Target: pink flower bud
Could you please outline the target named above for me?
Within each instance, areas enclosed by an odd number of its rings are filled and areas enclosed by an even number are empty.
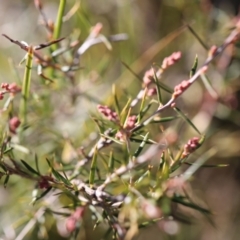
[[[134,114],[133,116],[129,116],[127,120],[127,124],[126,129],[130,130],[135,127],[135,126],[137,119],[137,118]]]
[[[145,72],[145,74],[143,78],[143,86],[146,87],[150,85],[153,81],[154,75],[154,71],[152,68],[148,70]]]
[[[91,35],[92,33],[93,37],[95,37],[99,35],[103,27],[102,23],[97,23],[91,30]]]
[[[99,112],[103,114],[107,119],[111,121],[116,122],[118,121],[118,117],[117,113],[110,109],[108,106],[98,105],[98,107],[97,107]]]
[[[77,220],[73,217],[72,216],[68,218],[67,217],[66,224],[66,228],[68,232],[72,233],[76,228],[76,224]]]
[[[162,213],[162,211],[156,206],[152,203],[148,201],[144,201],[142,205],[142,209],[147,218],[151,219],[155,219],[161,217]]]
[[[175,86],[173,95],[172,96],[174,99],[181,95],[191,84],[189,80],[183,80],[181,83]]]
[[[17,84],[15,83],[11,83],[8,87],[8,91],[11,93],[17,93],[21,91],[21,87],[17,86]]]
[[[124,141],[123,135],[124,137],[124,135],[122,131],[118,131],[115,136],[116,138],[122,141]]]
[[[82,219],[85,209],[84,207],[78,207],[72,215],[72,217],[73,217],[77,220],[78,220]]]
[[[157,89],[155,88],[149,88],[147,92],[147,96],[150,96],[148,97],[153,96],[157,94]]]
[[[163,61],[161,68],[164,69],[165,69],[174,64],[181,58],[181,52],[174,52],[173,54],[168,57],[166,57]]]
[[[14,117],[10,119],[9,122],[9,128],[11,133],[16,134],[16,131],[19,126],[20,126],[21,122],[18,117]]]
[[[181,86],[183,90],[184,90],[189,87],[190,84],[189,81],[185,80],[183,82],[182,80]]]
[[[41,10],[42,8],[42,4],[40,0],[34,0],[35,5],[37,9]]]
[[[182,156],[182,157],[186,157],[187,156],[191,153],[195,151],[199,146],[199,138],[197,137],[195,137],[191,139],[186,143],[188,144],[185,144],[184,149]]]
[[[2,89],[6,89],[7,91],[9,84],[7,83],[2,83],[1,86]]]

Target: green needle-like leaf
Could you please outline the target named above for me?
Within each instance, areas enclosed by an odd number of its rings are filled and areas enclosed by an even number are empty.
[[[116,85],[113,85],[112,90],[114,99],[115,109],[119,117],[120,113],[120,107],[119,102],[117,96],[116,89]]]
[[[195,74],[198,66],[198,56],[196,55],[194,62],[189,75],[190,78]]]
[[[5,189],[9,180],[10,176],[11,175],[7,174],[4,181],[4,185]]]
[[[159,80],[156,84],[158,85],[158,87],[162,88],[162,89],[171,94],[174,92],[173,89],[162,82],[160,81]]]
[[[172,200],[172,201],[183,205],[189,207],[198,211],[204,214],[211,214],[210,210],[206,209],[191,202],[184,201],[181,197],[174,197]]]
[[[115,160],[113,156],[113,151],[111,151],[110,154],[108,162],[108,172],[111,173],[114,171],[114,166]]]
[[[46,159],[49,166],[50,167],[53,174],[58,181],[63,183],[67,185],[71,185],[71,184],[68,179],[65,178],[58,172],[53,168],[49,160],[47,159]]]
[[[131,103],[131,99],[130,98],[122,110],[120,116],[120,123],[123,125],[127,119],[127,117],[128,117],[130,113],[129,112],[131,109],[129,107]]]
[[[136,157],[138,157],[140,153],[141,153],[144,147],[145,146],[148,139],[148,137],[149,133],[147,133],[144,138],[143,140],[136,151],[135,152],[133,156]]]
[[[172,116],[168,117],[160,118],[159,120],[155,120],[155,119],[150,122],[150,124],[155,123],[162,123],[171,121],[175,120],[179,118],[178,116]]]
[[[197,129],[197,128],[187,116],[183,113],[182,112],[179,108],[175,107],[174,110],[188,123],[197,133],[201,135],[200,131]]]
[[[156,85],[157,91],[157,95],[159,104],[162,105],[162,96],[160,86],[158,85],[158,81],[159,82],[155,71],[154,68],[152,68],[154,73],[154,81]]]
[[[25,167],[27,169],[34,174],[39,175],[37,176],[41,175],[27,163],[23,160],[21,160],[22,163]]]
[[[90,171],[89,178],[89,183],[90,187],[93,187],[95,179],[95,174],[97,166],[97,157],[98,151],[96,147],[94,153],[94,154],[92,159]]]

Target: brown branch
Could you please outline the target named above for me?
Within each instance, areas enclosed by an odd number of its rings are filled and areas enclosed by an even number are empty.
[[[51,60],[47,60],[42,57],[37,51],[33,51],[33,55],[42,63],[40,64],[44,64],[45,67],[52,67],[56,69],[61,70],[61,66],[60,66],[57,64],[52,63]],[[17,45],[22,49],[27,52],[30,46],[27,45],[17,40],[15,40],[6,35],[7,34],[1,34],[11,42]],[[43,48],[47,47],[58,42],[62,41],[64,38],[60,38],[47,43],[41,44],[35,47],[34,46],[34,50],[39,50]]]
[[[39,44],[39,45],[34,47],[35,50],[39,50],[45,48],[61,41],[65,39],[65,37],[61,38],[45,43],[41,44]]]
[[[5,34],[2,34],[2,36],[4,36],[6,38],[11,42],[17,45],[22,49],[26,51],[28,51],[29,47],[30,46],[26,46],[28,45],[22,43],[17,40],[14,40]]]

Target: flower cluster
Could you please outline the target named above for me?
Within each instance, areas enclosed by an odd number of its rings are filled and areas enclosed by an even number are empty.
[[[142,83],[143,88],[147,88],[147,93],[146,93],[148,97],[156,95],[157,92],[156,87],[150,88],[151,83],[153,83],[154,79],[154,69],[152,68],[148,70],[147,70],[144,75],[143,80],[143,85]],[[144,94],[143,93],[145,92],[142,92],[140,98],[142,98]]]
[[[152,96],[156,94],[157,92],[156,88],[150,88],[150,86],[154,81],[154,79],[155,73],[153,68],[147,70],[144,75],[143,80],[142,88],[147,88],[147,96]],[[181,52],[175,52],[170,55],[170,56],[165,58],[162,63],[161,67],[156,73],[157,77],[159,75],[166,69],[177,62],[181,57]],[[142,96],[144,94],[141,94],[141,98]]]
[[[166,69],[177,62],[181,57],[181,52],[174,52],[168,57],[164,58],[164,59],[161,66],[161,70],[165,70]],[[152,68],[148,70],[147,70],[144,75],[143,80],[143,87],[147,87],[153,82],[154,76],[154,69]]]
[[[124,126],[116,133],[116,138],[122,141],[124,141],[125,136],[126,137],[129,137],[131,135],[131,131],[136,125],[137,119],[138,118],[134,115],[128,117],[126,122]]]
[[[175,86],[173,96],[172,94],[173,99],[175,99],[183,93],[191,84],[189,80],[183,80],[181,83]]]
[[[182,156],[183,158],[187,156],[191,153],[195,151],[199,146],[200,145],[199,142],[199,138],[197,137],[195,137],[191,139],[186,143],[188,144],[185,144],[183,154],[182,152]]]
[[[13,95],[13,96],[17,93],[21,91],[21,88],[15,83],[7,84],[9,83],[2,83],[1,86],[2,89],[5,89],[2,91],[0,91],[0,99],[1,101],[4,97],[4,94],[9,93]]]
[[[108,120],[114,122],[118,122],[118,117],[117,113],[110,109],[108,106],[98,105],[98,107],[97,107],[99,112],[105,116]]]
[[[71,233],[76,229],[77,223],[78,221],[82,219],[84,212],[84,207],[78,207],[75,211],[66,221],[66,227],[67,231]]]
[[[143,85],[144,89],[145,87],[149,87],[149,85],[153,82],[154,78],[154,70],[152,67],[151,69],[147,70],[144,75],[143,80]]]
[[[124,140],[124,136],[128,136],[130,135],[130,131],[136,126],[137,118],[136,114],[128,117],[124,124],[124,126],[120,126],[120,130],[116,133],[116,138],[120,140]],[[119,117],[117,113],[109,108],[108,106],[98,105],[98,111],[102,114],[110,121],[117,123],[119,123]]]
[[[135,127],[137,120],[137,116],[135,115],[131,115],[133,116],[129,116],[126,123],[125,129],[131,130],[132,129]]]
[[[169,57],[164,58],[164,60],[163,60],[161,68],[164,70],[177,62],[181,57],[181,52],[179,51],[180,52],[176,52],[172,53]]]

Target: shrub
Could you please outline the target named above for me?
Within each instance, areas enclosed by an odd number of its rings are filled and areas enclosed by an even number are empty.
[[[176,212],[176,206],[182,205],[201,213],[209,220],[211,216],[211,210],[194,200],[188,194],[188,182],[196,171],[216,152],[213,148],[204,147],[205,129],[201,131],[184,110],[183,104],[179,100],[200,78],[205,83],[206,104],[213,104],[221,99],[221,94],[216,91],[207,77],[209,67],[225,49],[235,45],[239,38],[239,21],[235,24],[234,28],[219,47],[213,45],[208,51],[208,56],[200,68],[197,55],[192,61],[192,66],[185,80],[179,79],[173,88],[162,81],[163,75],[181,60],[181,51],[176,51],[163,59],[161,63],[154,64],[142,75],[137,74],[128,64],[122,62],[123,66],[141,82],[137,93],[124,92],[117,84],[112,84],[111,97],[104,103],[81,91],[78,71],[82,69],[81,59],[83,54],[97,44],[103,44],[111,51],[113,42],[127,41],[127,34],[123,33],[107,36],[103,34],[104,24],[96,23],[90,30],[89,34],[83,42],[79,41],[79,37],[73,35],[63,38],[61,32],[66,0],[60,1],[57,19],[55,24],[47,19],[42,2],[36,0],[35,5],[38,10],[48,34],[46,43],[33,46],[12,38],[6,32],[2,35],[13,44],[12,48],[20,47],[25,54],[25,71],[21,81],[1,84],[0,98],[4,105],[1,112],[3,117],[1,129],[1,176],[5,187],[10,188],[14,185],[23,188],[27,180],[36,186],[32,191],[31,208],[22,220],[26,224],[18,229],[15,239],[23,239],[35,225],[40,239],[47,236],[54,222],[58,228],[59,234],[67,238],[74,239],[81,235],[81,230],[89,231],[86,224],[89,220],[92,229],[103,239],[111,238],[118,239],[132,239],[140,229],[156,224],[169,235],[178,233],[178,223],[174,220],[189,221],[189,217],[179,216]],[[93,112],[90,117],[85,117],[86,124],[72,131],[73,136],[62,131],[61,125],[74,109],[79,97],[89,98],[94,108],[83,101],[81,107]],[[85,81],[86,88],[94,92],[94,83]],[[98,90],[100,95],[107,96],[103,93],[111,87],[107,86]],[[197,33],[188,25],[183,26],[190,29],[196,37]],[[31,186],[25,190],[30,196]],[[45,47],[48,51],[45,56],[42,51]],[[39,76],[35,76],[35,67]],[[189,166],[185,171],[183,166]],[[20,201],[17,195],[15,201]],[[64,228],[59,227],[64,222]],[[184,124],[184,131],[180,130]],[[74,7],[69,14],[75,11]]]

